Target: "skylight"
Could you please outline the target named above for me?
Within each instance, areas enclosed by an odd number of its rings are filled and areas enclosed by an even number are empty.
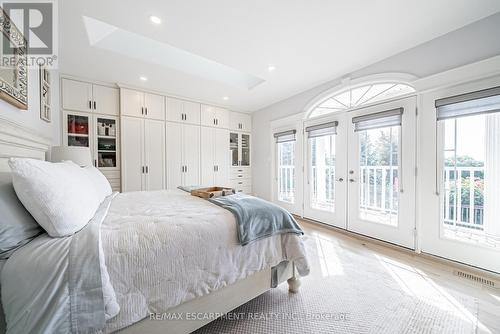
[[[137,34],[89,17],[84,16],[83,18],[89,41],[91,46],[111,51],[124,56],[134,58],[146,62],[170,68],[199,77],[246,89],[251,89],[266,81],[254,75],[245,73],[228,66],[150,38]]]
[[[367,104],[383,100],[392,98],[396,96],[407,94],[416,91],[411,86],[399,83],[376,83],[349,89],[349,90],[338,93],[330,97],[319,105],[311,112],[310,117],[315,117],[331,113],[350,109]]]

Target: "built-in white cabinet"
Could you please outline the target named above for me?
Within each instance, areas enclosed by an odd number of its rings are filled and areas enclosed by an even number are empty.
[[[164,121],[133,117],[121,116],[122,135],[121,138],[123,147],[122,154],[122,191],[160,190],[165,188],[165,125]]]
[[[201,125],[204,126],[222,128],[229,128],[230,112],[225,109],[213,106],[207,105],[201,105]]]
[[[61,79],[62,89],[62,109],[66,110],[88,112],[111,115],[119,115],[119,90],[114,87],[66,78]]]
[[[247,132],[251,132],[251,115],[237,112],[230,112],[230,127],[229,127],[231,130]]]
[[[160,95],[139,91],[125,88],[121,88],[120,95],[121,115],[150,119],[165,120],[165,97]]]
[[[229,177],[230,161],[229,138],[229,130],[202,126],[201,129],[201,185],[206,186],[230,186]]]
[[[63,145],[68,146],[76,146],[89,147],[91,152],[93,163],[108,179],[114,191],[120,191],[120,126],[118,117],[109,115],[63,110],[63,117],[62,127],[63,137]]]
[[[180,186],[200,185],[200,126],[196,125],[173,122],[166,122],[166,135],[167,157],[167,189],[174,189]]]
[[[200,104],[195,102],[187,101],[169,97],[167,97],[167,104],[166,117],[167,121],[175,122],[179,122],[188,124],[199,125],[200,123]]]

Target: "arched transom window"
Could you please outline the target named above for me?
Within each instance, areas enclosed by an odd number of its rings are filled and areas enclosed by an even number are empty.
[[[414,92],[414,88],[406,84],[398,83],[376,83],[355,87],[336,93],[324,101],[314,108],[308,117],[315,117],[335,112],[349,109],[378,101],[392,98],[396,96]]]

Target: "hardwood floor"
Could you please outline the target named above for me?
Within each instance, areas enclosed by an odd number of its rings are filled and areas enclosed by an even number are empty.
[[[309,237],[329,240],[336,243],[342,249],[367,256],[382,256],[387,260],[406,267],[433,280],[441,287],[454,290],[474,298],[477,303],[477,314],[475,315],[477,323],[477,333],[500,333],[500,275],[488,274],[487,278],[494,281],[496,287],[491,287],[454,274],[459,270],[475,274],[479,273],[473,268],[458,264],[449,263],[423,255],[420,255],[408,250],[364,237],[359,237],[347,234],[321,224],[299,219],[301,225]]]

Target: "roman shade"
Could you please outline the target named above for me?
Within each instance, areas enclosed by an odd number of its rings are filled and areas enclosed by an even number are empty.
[[[437,121],[453,118],[475,115],[496,112],[500,112],[500,86],[488,89],[435,100],[435,105],[437,112]]]
[[[275,138],[277,143],[282,143],[286,142],[295,141],[296,139],[296,130],[294,129],[295,130],[291,130],[275,133],[274,136]]]
[[[366,115],[354,117],[352,121],[355,127],[354,130],[356,132],[363,131],[371,129],[388,127],[397,126],[401,126],[402,122],[402,115],[405,108],[398,108]]]
[[[330,122],[317,125],[306,127],[305,130],[307,132],[308,138],[313,138],[330,135],[336,135],[337,133],[337,129],[338,123],[337,121],[334,121]]]

